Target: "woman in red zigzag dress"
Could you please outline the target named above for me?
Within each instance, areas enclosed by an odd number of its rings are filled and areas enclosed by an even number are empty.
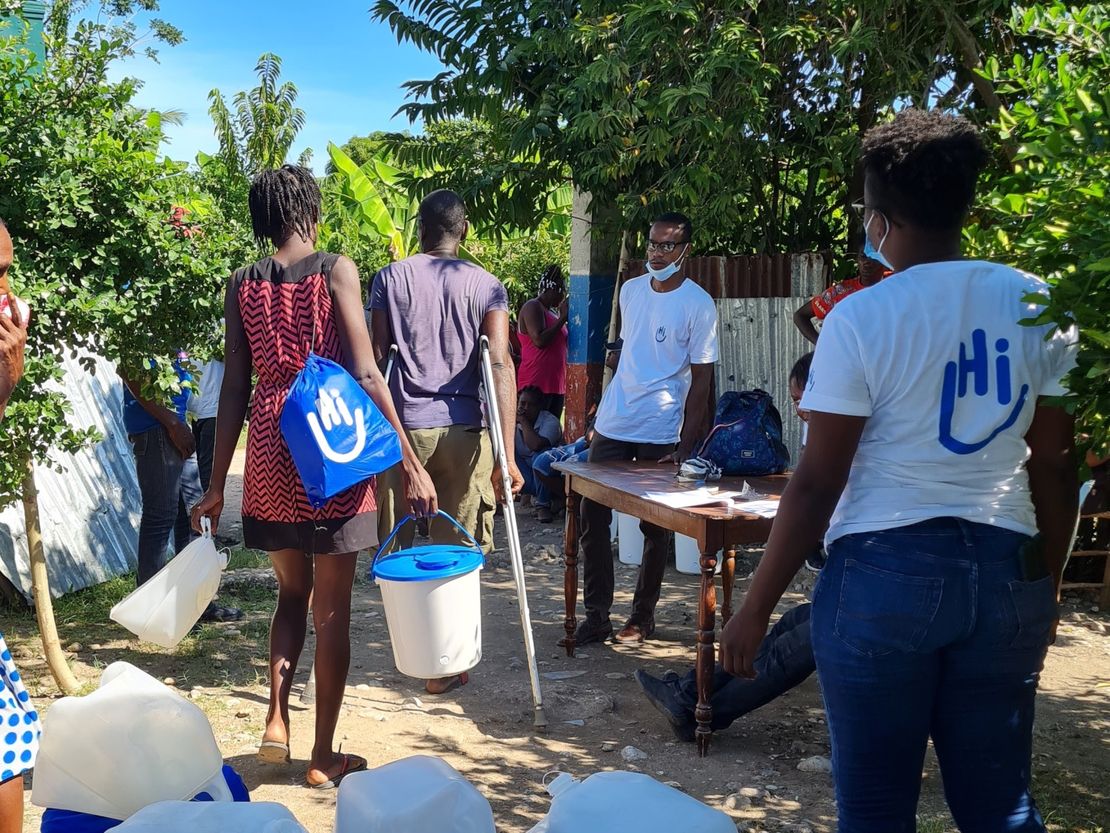
[[[223,504],[226,479],[250,401],[251,410],[242,507],[245,546],[268,551],[278,580],[278,600],[270,632],[270,707],[258,757],[266,763],[287,764],[290,760],[289,692],[306,636],[306,616],[311,601],[315,632],[316,717],[314,742],[305,781],[312,788],[333,788],[347,774],[367,767],[364,758],[335,752],[333,742],[350,661],[349,626],[352,588],[358,551],[377,545],[375,486],[372,479],[339,494],[318,510],[311,507],[279,426],[280,416],[290,386],[311,351],[344,365],[397,429],[402,446],[407,496],[415,515],[432,515],[437,505],[433,483],[416,458],[401,427],[387,387],[375,363],[364,316],[358,270],[348,258],[315,251],[321,202],[319,187],[309,170],[288,165],[259,174],[251,186],[249,200],[254,234],[260,245],[273,244],[275,253],[233,274],[225,298],[226,338],[226,372],[220,396],[211,487],[193,512],[194,528],[207,515],[216,527]]]

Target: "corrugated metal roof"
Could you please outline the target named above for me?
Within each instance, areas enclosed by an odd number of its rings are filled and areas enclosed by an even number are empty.
[[[729,298],[811,296],[823,291],[828,285],[831,274],[831,253],[810,253],[795,254],[691,257],[684,261],[684,273],[716,299]],[[634,259],[628,262],[622,280],[644,274],[646,260]]]
[[[715,377],[718,396],[725,391],[762,389],[771,394],[783,420],[785,442],[791,453],[792,465],[796,464],[801,444],[801,423],[794,413],[789,395],[788,376],[795,361],[813,348],[794,327],[793,312],[810,298],[806,297],[724,299],[717,301],[718,314],[719,354]]]
[[[61,473],[42,465],[36,470],[43,538],[53,594],[58,595],[99,583],[135,569],[141,501],[130,443],[122,424],[122,386],[113,366],[104,359],[95,358],[95,375],[90,375],[75,358],[65,357],[64,391],[74,408],[70,418],[73,425],[97,428],[105,440],[75,455],[57,454],[53,460],[64,469]],[[31,587],[22,507],[18,503],[0,513],[0,525],[6,528],[7,534],[0,534],[0,571],[29,599]]]

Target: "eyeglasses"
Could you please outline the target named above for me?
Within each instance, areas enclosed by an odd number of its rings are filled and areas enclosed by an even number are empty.
[[[679,246],[686,245],[690,241],[680,241],[676,242],[670,241],[665,241],[661,242],[657,241],[649,240],[646,246],[648,252],[658,251],[667,254],[671,253]]]
[[[890,214],[882,209],[867,205],[862,202],[853,202],[850,207],[857,217],[862,221],[866,218],[866,212],[871,211],[881,213],[888,221],[893,226],[900,227],[904,224],[891,217]]]

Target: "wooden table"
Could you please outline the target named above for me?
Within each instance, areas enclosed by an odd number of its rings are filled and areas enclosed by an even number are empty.
[[[696,736],[699,755],[706,755],[710,745],[712,713],[710,701],[715,659],[716,586],[714,578],[719,550],[726,552],[721,572],[723,592],[722,624],[732,616],[732,593],[735,570],[735,549],[737,545],[766,542],[773,520],[721,507],[674,509],[642,497],[646,492],[687,491],[693,484],[675,481],[676,468],[672,465],[633,462],[583,463],[565,462],[554,466],[565,475],[567,490],[567,510],[564,542],[565,572],[564,576],[566,648],[568,656],[574,656],[578,586],[579,514],[581,498],[586,498],[671,531],[689,536],[697,541],[700,552],[701,581],[698,607],[696,668],[698,699],[695,715],[697,723]],[[723,490],[740,490],[745,480],[756,490],[770,497],[780,497],[788,479],[785,475],[767,477],[725,478],[716,484]]]

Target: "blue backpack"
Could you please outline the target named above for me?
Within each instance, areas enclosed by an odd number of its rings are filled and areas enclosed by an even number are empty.
[[[353,377],[337,363],[310,352],[304,367],[295,379],[287,395],[280,420],[281,430],[312,506],[319,509],[331,498],[400,462],[402,457],[400,442],[396,431]]]
[[[789,453],[782,440],[782,421],[770,395],[765,391],[756,389],[751,391],[732,391],[724,393],[718,401],[713,427],[703,444],[698,456],[709,460],[721,468],[725,476],[759,476],[784,472],[789,463]]]

